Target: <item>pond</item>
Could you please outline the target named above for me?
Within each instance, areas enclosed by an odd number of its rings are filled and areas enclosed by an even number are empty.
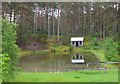
[[[19,67],[21,67],[22,71],[29,72],[61,72],[74,70],[79,69],[85,69],[87,68],[87,64],[85,63],[96,62],[100,62],[100,60],[93,54],[89,52],[84,52],[82,53],[78,53],[66,55],[57,56],[43,55],[26,56],[19,58]],[[72,60],[76,58],[74,57],[78,57],[76,56],[78,55],[82,56],[81,55],[83,56],[79,58],[82,59],[84,59],[84,62],[82,63],[72,63]],[[90,63],[89,68],[95,68],[99,67],[98,64],[91,64]]]

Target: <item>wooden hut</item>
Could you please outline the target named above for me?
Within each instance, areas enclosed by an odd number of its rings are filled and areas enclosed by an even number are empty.
[[[71,45],[74,47],[79,47],[83,46],[84,42],[84,37],[71,37]]]

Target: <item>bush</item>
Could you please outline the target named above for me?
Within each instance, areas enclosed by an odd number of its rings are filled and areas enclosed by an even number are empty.
[[[98,43],[97,39],[98,38],[94,37],[93,36],[91,44],[93,49],[95,50],[99,48],[100,46]]]
[[[3,64],[3,69],[2,67],[3,73],[2,72],[3,80],[5,81],[9,80],[7,79],[13,77],[16,72],[17,58],[19,49],[17,45],[16,44],[16,37],[17,39],[16,34],[17,36],[16,31],[16,25],[12,23],[8,22],[10,21],[5,20],[1,20],[2,26],[2,31],[3,29],[2,36],[2,54],[4,55],[2,55],[4,59],[1,61],[6,64]],[[5,67],[7,68],[4,68]]]
[[[68,45],[69,47],[70,43],[70,38],[72,38],[68,36],[65,36],[61,37],[62,44],[64,45]]]
[[[105,57],[108,61],[118,61],[118,46],[117,42],[114,42],[113,38],[105,38],[107,39],[103,42],[103,46]]]
[[[31,36],[38,42],[41,43],[46,43],[47,37],[47,35],[45,34],[35,34]]]
[[[9,80],[13,75],[12,73],[8,73],[11,71],[10,67],[11,69],[11,65],[9,63],[11,59],[10,58],[7,54],[0,54],[1,63],[2,67],[1,66],[2,71],[1,74],[2,74],[1,78],[5,80]]]
[[[90,50],[91,49],[91,45],[84,45],[84,47],[82,47],[86,50]]]
[[[72,52],[73,50],[73,46],[69,46],[69,51]]]

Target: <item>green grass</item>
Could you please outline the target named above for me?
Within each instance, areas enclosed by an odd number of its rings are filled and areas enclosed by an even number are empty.
[[[89,51],[96,55],[100,60],[100,61],[104,62],[108,61],[105,59],[104,50],[87,50]]]
[[[11,80],[10,82],[118,82],[118,73],[117,69],[113,69],[115,70],[111,70],[103,71],[105,70],[100,71],[94,70],[88,70],[74,71],[68,72],[54,73],[55,72],[51,73],[40,73],[34,72],[36,73],[32,72],[34,73],[25,72],[21,72],[17,77],[16,75],[16,78]]]

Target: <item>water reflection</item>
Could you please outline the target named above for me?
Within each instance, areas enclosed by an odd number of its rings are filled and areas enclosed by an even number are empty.
[[[61,72],[75,70],[76,68],[79,69],[86,69],[87,65],[86,62],[99,62],[99,60],[94,54],[87,52],[83,53],[79,54],[80,53],[74,54],[70,54],[59,56],[61,55],[57,56],[59,55],[55,56],[45,55],[39,55],[29,56],[21,57],[19,60],[19,66],[21,67],[22,71],[33,72]],[[90,67],[89,68],[99,67],[98,66],[97,64],[92,64],[88,66]]]
[[[84,58],[83,54],[77,54],[79,53],[75,54],[72,56],[71,62],[74,63],[84,63],[85,61],[84,62]]]

